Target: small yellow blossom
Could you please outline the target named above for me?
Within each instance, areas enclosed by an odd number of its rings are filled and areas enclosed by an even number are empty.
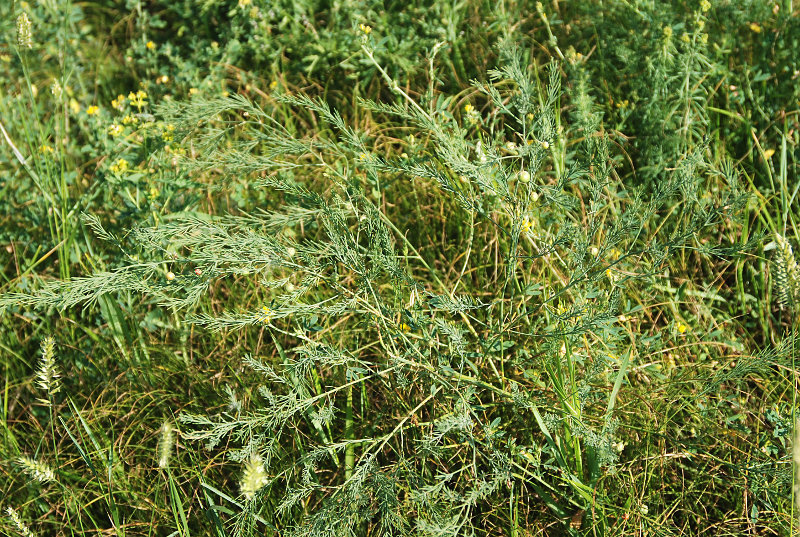
[[[127,160],[120,158],[110,167],[110,171],[115,174],[118,175],[125,173],[129,168],[129,164]]]
[[[124,106],[125,102],[125,97],[122,95],[118,95],[116,99],[112,100],[111,103],[112,107],[119,110],[122,110]]]
[[[273,90],[278,87],[278,83],[276,80],[272,80],[269,85],[269,88]]]
[[[90,105],[86,110],[86,114],[92,116],[90,115],[95,115],[99,113],[99,107],[95,105]]]
[[[762,29],[760,25],[754,22],[749,25],[750,30],[755,33],[761,33]]]
[[[412,329],[411,328],[408,324],[404,323],[401,323],[399,326],[400,330],[404,332],[408,332]]]
[[[764,151],[764,158],[766,159],[770,159],[775,153],[775,149],[774,149],[771,148]]]
[[[702,12],[708,12],[711,8],[712,6],[709,0],[701,0],[700,4],[700,8]]]
[[[161,136],[163,141],[168,142],[173,141],[174,137],[173,133],[175,129],[175,125],[167,124]]]
[[[272,318],[273,313],[271,309],[264,305],[261,310],[261,314],[259,316],[258,320],[264,324],[269,324]]]
[[[238,7],[242,9],[244,9],[248,6],[250,5],[252,0],[239,0],[238,3]]]
[[[704,29],[705,25],[705,20],[701,19],[700,19],[698,20],[697,20],[696,24],[698,31],[702,31]]]
[[[156,44],[152,41],[148,41],[145,46],[149,50],[153,50],[156,48]]]
[[[199,89],[193,87],[188,90],[189,95],[195,95],[199,93]]]
[[[147,105],[147,94],[144,90],[140,90],[135,93],[133,92],[129,92],[128,98],[132,105],[141,111],[141,108]]]
[[[175,278],[175,274],[171,271],[166,274],[166,279],[169,281],[173,281]]]
[[[665,39],[669,40],[673,35],[673,30],[671,26],[664,26],[662,31],[665,38]]]
[[[54,149],[50,146],[46,144],[40,147],[40,152],[43,154],[50,154],[54,153]]]
[[[468,114],[474,111],[474,106],[471,104],[466,104],[464,107],[464,111]]]
[[[369,26],[364,24],[359,24],[359,30],[365,35],[369,35],[373,29]]]
[[[680,321],[677,325],[677,331],[681,334],[683,334],[687,332],[688,328],[688,326],[681,322]]]
[[[520,232],[524,234],[530,234],[533,230],[534,226],[534,222],[527,216],[525,216],[521,224],[520,228]]]
[[[128,114],[123,118],[122,123],[125,125],[136,125],[139,121],[139,119],[131,114]]]
[[[108,134],[109,134],[114,137],[118,136],[123,133],[123,129],[124,130],[122,126],[118,124],[113,124],[108,127]]]
[[[165,75],[161,75],[163,76],[158,77],[157,82],[161,84],[167,84],[169,81],[169,76]]]
[[[681,40],[685,43],[689,43],[691,40],[691,39],[688,33],[685,33],[681,36]]]
[[[707,33],[702,33],[704,34],[701,34],[699,39],[700,39],[701,44],[705,44],[704,45],[708,43],[708,39],[709,37]]]

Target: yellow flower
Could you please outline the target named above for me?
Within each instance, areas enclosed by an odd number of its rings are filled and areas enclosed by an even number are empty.
[[[680,334],[684,334],[688,330],[688,326],[681,322],[680,321],[677,325],[677,330]]]
[[[766,159],[770,159],[775,153],[775,149],[771,149],[771,148],[764,151],[764,158]]]
[[[88,115],[94,115],[98,114],[100,110],[98,106],[92,105],[87,108],[86,113]]]
[[[399,326],[400,330],[404,332],[407,332],[411,330],[411,328],[409,325],[405,323],[401,323]]]
[[[754,22],[749,25],[750,30],[754,32],[755,33],[761,33],[762,29],[760,25],[757,23]]]
[[[161,84],[167,84],[169,81],[169,76],[165,75],[161,75],[163,76],[158,77],[157,82]]]
[[[361,32],[365,35],[369,35],[370,34],[372,30],[370,26],[363,24],[359,24],[359,28]]]
[[[133,106],[137,107],[137,109],[141,110],[141,108],[147,105],[147,94],[144,90],[140,90],[135,93],[133,92],[129,92],[128,98]]]
[[[50,146],[46,144],[40,147],[40,152],[43,154],[50,154],[54,153],[54,149]]]
[[[691,39],[688,33],[684,33],[681,37],[681,40],[685,43],[689,43]]]
[[[127,114],[123,119],[122,121],[124,125],[128,125],[132,124],[135,125],[139,122],[138,118],[137,118],[131,114]]]
[[[464,107],[464,111],[468,114],[469,114],[474,111],[474,106],[471,104],[466,104]]]
[[[274,90],[278,85],[278,82],[275,80],[274,80],[270,82],[269,87],[269,88]]]
[[[111,103],[112,107],[119,110],[122,110],[124,106],[125,102],[125,97],[122,95],[118,95],[116,99],[112,100]]]
[[[126,172],[129,168],[129,164],[127,160],[123,159],[118,159],[110,168],[111,172],[118,175]]]
[[[167,124],[164,131],[161,136],[163,141],[168,142],[173,141],[174,138],[173,133],[175,129],[175,125]]]
[[[261,313],[258,320],[264,324],[269,324],[272,318],[273,312],[266,306],[262,306]]]
[[[153,50],[156,48],[156,44],[152,41],[148,41],[145,46],[149,50]]]
[[[709,0],[702,0],[700,3],[700,8],[702,12],[708,12],[711,8],[712,6]]]
[[[520,227],[520,232],[524,234],[528,234],[532,232],[534,225],[533,221],[527,216],[525,216]]]
[[[238,7],[243,9],[250,5],[252,0],[239,0],[238,3]]]
[[[194,95],[200,92],[199,91],[197,88],[190,88],[188,91],[189,95]]]
[[[118,136],[123,133],[123,129],[124,130],[122,126],[118,124],[113,124],[108,127],[108,134],[109,134],[114,137]]]

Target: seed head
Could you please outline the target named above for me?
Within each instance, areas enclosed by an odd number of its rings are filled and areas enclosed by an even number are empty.
[[[163,469],[167,468],[169,464],[169,460],[175,443],[174,430],[174,426],[169,421],[165,421],[161,428],[161,436],[158,445],[158,466]]]
[[[33,479],[43,484],[55,481],[56,477],[52,469],[47,466],[46,464],[23,455],[16,460],[24,472]]]
[[[259,454],[253,453],[245,466],[244,472],[240,484],[240,489],[243,496],[249,500],[253,498],[258,491],[269,483],[269,478],[264,466],[262,457]]]
[[[59,383],[60,374],[55,362],[55,340],[50,336],[43,338],[41,345],[41,351],[42,357],[39,369],[37,373],[37,383],[38,387],[52,396],[60,391],[60,381]],[[48,400],[42,399],[40,401],[46,404],[50,404]]]
[[[6,512],[11,519],[18,532],[24,537],[35,537],[35,535],[30,529],[22,520],[16,510],[9,506],[8,505]]]
[[[23,12],[18,17],[16,22],[17,38],[17,44],[19,48],[26,49],[33,49],[32,30],[32,25],[27,13]]]

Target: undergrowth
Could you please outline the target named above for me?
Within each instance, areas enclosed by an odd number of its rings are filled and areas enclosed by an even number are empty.
[[[605,535],[794,534],[796,530],[796,321],[800,282],[796,253],[797,17],[791,2],[540,2],[460,3],[325,2],[40,0],[0,6],[6,47],[0,52],[3,227],[0,345],[5,373],[2,395],[3,531],[13,535]]]

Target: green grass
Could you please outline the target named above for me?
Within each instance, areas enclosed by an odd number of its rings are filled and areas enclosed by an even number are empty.
[[[1,4],[0,195],[1,531],[10,535],[230,536],[259,535],[793,535],[798,534],[796,333],[800,284],[797,256],[800,14],[792,2],[437,2],[196,0],[15,0]],[[30,22],[30,46],[17,27],[23,12]]]

